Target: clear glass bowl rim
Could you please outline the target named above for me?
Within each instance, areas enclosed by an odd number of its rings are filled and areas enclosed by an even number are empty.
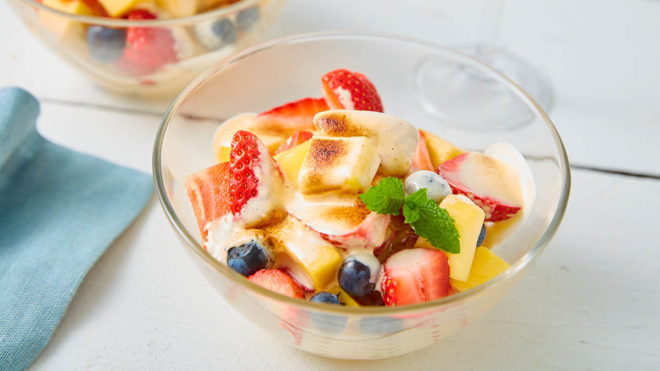
[[[273,300],[317,312],[325,312],[329,314],[349,315],[387,316],[406,314],[455,305],[471,299],[517,275],[541,253],[557,231],[565,213],[570,191],[571,179],[569,162],[564,145],[554,125],[546,113],[521,87],[504,75],[485,64],[467,55],[436,43],[403,36],[382,33],[329,31],[294,35],[269,41],[247,49],[224,59],[198,76],[171,103],[164,116],[156,136],[153,153],[153,175],[156,192],[167,218],[180,237],[204,263],[227,278],[249,290]],[[546,124],[558,149],[560,170],[564,179],[556,210],[548,226],[532,248],[514,263],[502,274],[472,289],[432,301],[410,305],[390,307],[350,307],[310,302],[281,295],[253,283],[210,256],[185,227],[168,199],[161,170],[161,153],[163,141],[170,121],[178,108],[188,95],[218,71],[251,55],[269,49],[284,45],[325,40],[329,39],[357,39],[404,42],[435,49],[463,60],[511,88],[519,98],[530,104],[532,109]]]
[[[201,22],[205,20],[221,18],[222,17],[256,5],[261,0],[242,0],[230,5],[206,12],[186,17],[163,19],[139,20],[130,20],[119,18],[112,18],[96,16],[81,15],[64,12],[47,6],[35,0],[10,0],[12,1],[29,5],[62,17],[68,18],[71,20],[83,23],[100,25],[110,27],[122,27],[141,26],[145,27],[152,26],[179,26]]]

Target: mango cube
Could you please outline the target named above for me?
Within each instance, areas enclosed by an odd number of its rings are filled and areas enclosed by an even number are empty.
[[[152,2],[154,1],[142,0],[98,0],[101,4],[106,10],[110,16],[114,17],[118,17],[123,15],[133,8],[138,4],[144,2]]]
[[[156,0],[156,4],[160,7],[166,9],[172,16],[177,18],[191,16],[197,13],[198,9],[200,6],[200,1],[196,0]]]
[[[280,165],[292,185],[297,185],[298,176],[304,159],[308,152],[311,144],[311,139],[300,144],[295,147],[275,155],[274,158]]]
[[[480,246],[476,250],[469,277],[466,281],[461,281],[450,279],[451,286],[460,292],[465,291],[481,284],[499,275],[508,269],[510,265],[486,247]]]
[[[334,191],[349,193],[359,193],[369,188],[381,162],[379,155],[375,147],[367,137],[318,137],[310,139],[310,147],[303,161],[298,177],[298,184],[300,191],[304,194],[315,194]]]
[[[283,267],[306,288],[318,291],[324,290],[336,281],[338,268],[343,261],[342,257],[333,245],[319,237],[305,225],[294,218],[289,217],[282,223],[268,230],[269,234],[278,242],[278,249],[279,253],[275,263],[276,267]]]
[[[460,252],[457,254],[447,254],[450,268],[450,278],[461,281],[467,281],[469,276],[476,248],[477,242],[485,217],[483,210],[468,198],[462,195],[449,195],[442,200],[440,207],[446,209],[449,214],[454,220],[459,234]]]
[[[73,14],[84,15],[93,15],[93,12],[89,6],[84,3],[86,2],[79,0],[66,1],[64,0],[44,0],[43,4],[54,9]]]
[[[425,139],[427,147],[431,160],[432,164],[435,170],[442,163],[451,159],[465,152],[465,151],[446,141],[426,131],[420,129],[420,133]]]
[[[83,34],[84,30],[80,22],[66,19],[58,15],[47,12],[39,12],[40,21],[51,33],[59,38],[64,39],[76,33]],[[44,0],[43,4],[51,8],[72,14],[83,15],[94,15],[93,11],[84,1],[76,0],[71,1],[55,0]]]
[[[327,290],[329,292],[333,294],[338,295],[338,298],[341,303],[348,307],[360,307],[360,304],[347,293],[343,290],[342,290],[340,286],[335,286]]]

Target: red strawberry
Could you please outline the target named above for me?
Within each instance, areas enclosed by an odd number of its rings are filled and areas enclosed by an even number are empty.
[[[207,233],[205,226],[209,223],[231,212],[228,198],[230,174],[229,169],[229,163],[225,162],[197,172],[187,177],[185,181],[185,186],[187,194],[192,204],[194,212],[203,240],[206,241]]]
[[[240,219],[244,222],[246,227],[257,227],[281,220],[286,214],[283,204],[283,178],[280,168],[270,154],[267,148],[256,135],[248,131],[240,130],[233,135],[230,154],[230,167],[229,194],[231,211],[236,219]]]
[[[433,166],[427,146],[425,137],[422,131],[419,129],[419,139],[418,144],[413,157],[410,168],[409,173],[412,173],[416,171],[423,170],[434,171]]]
[[[493,158],[477,152],[467,152],[443,163],[438,167],[437,171],[450,185],[454,194],[462,194],[467,196],[485,212],[485,221],[495,222],[509,219],[521,209],[522,201],[522,189],[517,179],[519,179],[505,164]]]
[[[126,46],[123,57],[118,61],[120,67],[124,69],[129,73],[136,76],[148,75],[156,71],[166,64],[175,62],[177,59],[175,48],[175,40],[170,30],[164,28],[152,27],[130,27],[127,29]],[[157,19],[155,15],[146,10],[140,9],[131,11],[128,16],[128,20],[140,20]]]
[[[282,152],[295,147],[300,144],[303,143],[312,138],[313,133],[308,131],[298,131],[287,139],[286,141],[279,146],[275,152],[275,154]]]
[[[329,106],[333,109],[342,109],[371,111],[384,112],[382,103],[374,84],[362,74],[358,72],[353,72],[343,69],[338,69],[327,73],[322,78],[322,83],[326,99]]]
[[[381,288],[385,305],[392,306],[411,304],[429,301],[447,296],[450,290],[448,258],[441,250],[422,248],[414,248],[400,251],[388,258],[384,265],[384,272],[381,284]]]
[[[269,132],[291,134],[303,130],[314,130],[313,118],[316,113],[328,110],[329,108],[326,102],[323,98],[305,98],[300,100],[288,103],[271,109],[256,116],[252,127]]]
[[[258,285],[275,292],[283,295],[295,298],[304,298],[304,290],[291,276],[278,269],[263,269],[248,277],[249,280]]]

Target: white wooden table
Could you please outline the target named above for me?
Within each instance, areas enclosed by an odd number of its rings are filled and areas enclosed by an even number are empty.
[[[660,246],[658,214],[660,207],[660,41],[660,1],[640,0],[619,1],[509,0],[506,5],[499,41],[544,71],[555,87],[555,105],[550,114],[564,139],[574,167],[572,195],[564,223],[549,247],[523,280],[504,300],[472,325],[438,345],[397,358],[370,362],[339,361],[316,357],[276,343],[229,307],[203,279],[180,247],[155,198],[126,232],[111,246],[86,277],[49,344],[34,365],[35,369],[375,369],[605,369],[660,370]],[[48,51],[23,28],[4,2],[0,2],[0,27],[2,39],[0,86],[18,85],[28,89],[43,101],[39,130],[56,142],[149,172],[151,168],[151,144],[167,101],[133,102],[102,91]],[[369,30],[402,34],[449,44],[475,41],[481,1],[442,1],[340,0],[321,2],[291,0],[269,37],[329,29]]]

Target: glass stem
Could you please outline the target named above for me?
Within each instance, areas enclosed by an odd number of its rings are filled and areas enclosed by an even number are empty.
[[[480,19],[480,26],[478,30],[477,40],[475,53],[475,57],[479,58],[488,49],[494,47],[499,35],[498,35],[501,27],[505,0],[484,0],[484,4],[482,7],[482,13]]]

